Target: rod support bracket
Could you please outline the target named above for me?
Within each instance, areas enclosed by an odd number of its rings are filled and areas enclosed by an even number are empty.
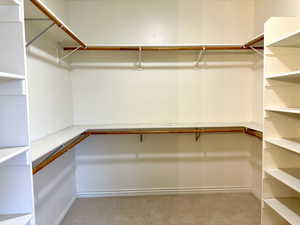
[[[31,40],[27,43],[26,44],[26,48],[27,48],[37,40],[39,39],[52,28],[55,24],[54,22],[52,23],[43,30],[38,34]]]

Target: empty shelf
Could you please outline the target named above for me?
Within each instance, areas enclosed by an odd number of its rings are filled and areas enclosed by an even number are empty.
[[[0,225],[26,225],[31,220],[32,216],[31,214],[24,214],[22,215],[0,215]]]
[[[0,5],[20,5],[20,1],[18,0],[1,0],[0,3]]]
[[[28,147],[16,147],[14,148],[0,148],[0,163],[2,163],[17,156],[18,155],[28,150],[30,148]]]
[[[267,110],[266,111],[278,112],[287,113],[300,114],[300,108],[279,108],[273,107],[269,107],[265,109]]]
[[[265,171],[265,172],[281,182],[294,190],[298,192],[300,192],[300,168],[287,168],[285,169],[269,169]]]
[[[269,79],[283,78],[290,79],[288,78],[293,79],[300,78],[300,71],[293,71],[295,72],[279,73],[280,74],[267,75],[266,78]]]
[[[264,202],[276,212],[289,223],[292,225],[299,225],[300,223],[300,216],[299,218],[300,212],[300,203],[299,199],[293,198],[281,198],[277,199],[265,199]]]
[[[25,79],[25,77],[21,75],[14,74],[8,73],[0,72],[0,79],[16,79],[21,80]]]
[[[291,140],[292,139],[275,138],[266,138],[265,141],[272,144],[286,149],[297,153],[300,153],[300,143],[297,139]]]
[[[295,32],[282,37],[268,45],[268,47],[300,47],[300,30],[299,30]]]

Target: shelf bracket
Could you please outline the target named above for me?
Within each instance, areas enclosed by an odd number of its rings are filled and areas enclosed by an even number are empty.
[[[196,62],[195,66],[196,68],[200,66],[199,65],[201,61],[203,55],[206,49],[204,46],[201,51],[200,51],[198,56]]]
[[[138,58],[138,70],[142,70],[142,47],[139,47]]]
[[[28,47],[34,42],[39,39],[48,31],[56,24],[54,22],[52,23],[41,32],[37,35],[31,40],[27,43],[26,42],[26,47]]]
[[[140,134],[140,143],[143,143],[144,139],[144,138],[143,134]]]
[[[253,51],[257,53],[263,57],[264,57],[264,54],[259,51],[253,47],[251,45],[250,47]]]
[[[202,133],[198,132],[198,128],[196,128],[197,132],[195,134],[195,141],[198,142],[201,134]]]
[[[60,58],[59,57],[59,62],[60,62],[68,57],[72,55],[82,47],[80,46],[79,46],[67,54],[65,55]]]

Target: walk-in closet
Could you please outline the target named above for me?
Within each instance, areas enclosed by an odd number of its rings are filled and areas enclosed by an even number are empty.
[[[113,0],[0,0],[0,225],[300,225],[300,88],[300,0]]]

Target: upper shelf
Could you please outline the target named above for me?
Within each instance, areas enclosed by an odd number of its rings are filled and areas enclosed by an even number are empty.
[[[300,30],[297,31],[282,37],[277,40],[276,40],[268,45],[268,47],[300,47]]]
[[[25,152],[30,148],[28,147],[16,147],[14,148],[0,148],[0,164],[13,158],[23,153],[24,152]]]
[[[0,3],[0,5],[20,5],[21,4],[19,0],[1,0]]]
[[[271,107],[267,107],[266,110],[267,111],[275,112],[288,113],[296,114],[300,114],[300,108],[283,108]]]

